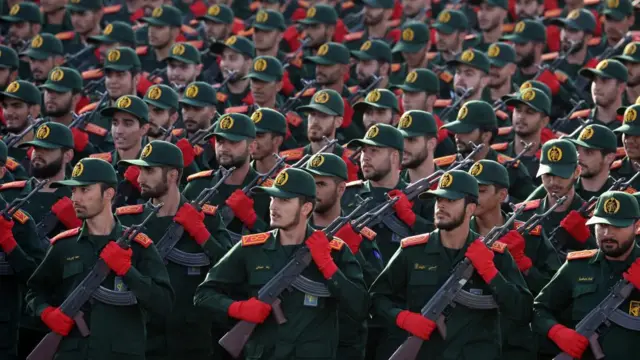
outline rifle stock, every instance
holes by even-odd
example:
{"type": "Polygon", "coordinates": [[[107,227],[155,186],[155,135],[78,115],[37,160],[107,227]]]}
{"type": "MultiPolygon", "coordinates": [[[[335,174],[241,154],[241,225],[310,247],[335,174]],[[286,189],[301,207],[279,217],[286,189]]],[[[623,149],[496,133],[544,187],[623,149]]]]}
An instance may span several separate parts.
{"type": "MultiPolygon", "coordinates": [[[[327,137],[323,137],[324,142],[325,140],[325,145],[321,148],[320,148],[316,154],[318,154],[324,153],[330,147],[338,143],[338,140],[336,139],[329,140],[327,137]]],[[[307,154],[302,158],[291,166],[293,168],[301,168],[305,166],[311,157],[315,154],[311,155],[307,154]]]]}

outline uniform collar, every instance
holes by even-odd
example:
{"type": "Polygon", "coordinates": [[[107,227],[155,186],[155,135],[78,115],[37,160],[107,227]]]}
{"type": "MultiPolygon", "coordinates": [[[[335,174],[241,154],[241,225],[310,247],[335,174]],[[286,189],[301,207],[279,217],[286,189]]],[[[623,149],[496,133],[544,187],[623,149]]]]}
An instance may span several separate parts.
{"type": "Polygon", "coordinates": [[[119,239],[122,235],[125,229],[119,221],[117,217],[114,217],[115,224],[110,233],[106,238],[106,241],[100,241],[100,243],[95,243],[96,237],[104,238],[101,236],[96,236],[89,234],[88,224],[84,220],[77,241],[88,241],[96,245],[96,248],[100,249],[105,246],[108,241],[115,241],[119,239]]]}
{"type": "MultiPolygon", "coordinates": [[[[630,267],[635,260],[639,258],[640,258],[640,248],[637,243],[634,243],[632,252],[631,253],[627,259],[623,262],[627,267],[630,267]]],[[[603,254],[602,250],[598,250],[596,256],[594,256],[589,260],[589,264],[599,263],[603,261],[610,261],[605,258],[604,252],[603,254]]]]}
{"type": "MultiPolygon", "coordinates": [[[[275,229],[271,231],[270,230],[271,235],[267,241],[263,246],[264,249],[269,250],[274,250],[278,247],[280,246],[279,239],[279,229],[275,229]]],[[[308,224],[307,225],[305,232],[305,241],[315,230],[308,224]]],[[[299,245],[304,245],[304,240],[303,242],[303,243],[299,245]]]]}

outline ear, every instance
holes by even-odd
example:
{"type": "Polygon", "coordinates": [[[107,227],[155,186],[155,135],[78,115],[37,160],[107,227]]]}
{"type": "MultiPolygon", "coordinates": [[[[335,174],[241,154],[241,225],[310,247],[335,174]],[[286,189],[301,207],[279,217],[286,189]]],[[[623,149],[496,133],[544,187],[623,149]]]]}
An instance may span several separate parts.
{"type": "Polygon", "coordinates": [[[306,218],[310,215],[313,210],[313,204],[310,202],[305,202],[302,206],[301,208],[301,212],[304,217],[306,218]]]}
{"type": "Polygon", "coordinates": [[[36,104],[29,106],[29,113],[34,119],[38,118],[38,117],[41,112],[41,106],[36,104]]]}
{"type": "Polygon", "coordinates": [[[488,74],[484,74],[480,80],[481,86],[484,88],[488,86],[490,78],[488,74]]]}
{"type": "Polygon", "coordinates": [[[508,193],[508,189],[504,188],[498,191],[498,196],[500,200],[500,203],[504,203],[506,199],[507,199],[509,194],[508,193]]]}
{"type": "Polygon", "coordinates": [[[574,171],[574,172],[573,176],[575,180],[576,179],[580,176],[581,172],[581,167],[579,166],[578,165],[574,171]]]}
{"type": "Polygon", "coordinates": [[[614,152],[615,153],[610,153],[605,156],[604,159],[604,160],[607,165],[607,167],[611,167],[610,166],[616,159],[616,153],[614,152]]]}
{"type": "Polygon", "coordinates": [[[7,172],[7,168],[5,166],[1,166],[3,167],[0,167],[0,178],[4,178],[4,177],[7,172]]]}
{"type": "Polygon", "coordinates": [[[481,139],[483,143],[488,144],[490,143],[492,139],[492,135],[493,135],[490,131],[486,131],[481,134],[481,139]]]}
{"type": "Polygon", "coordinates": [[[112,199],[114,199],[116,193],[116,189],[111,187],[111,188],[106,189],[106,190],[104,193],[104,198],[108,200],[109,200],[110,203],[112,199]]]}
{"type": "Polygon", "coordinates": [[[542,119],[542,127],[546,127],[549,123],[550,121],[550,117],[548,116],[543,116],[542,119]]]}
{"type": "Polygon", "coordinates": [[[137,73],[132,79],[134,84],[134,92],[137,92],[137,85],[139,82],[142,75],[141,73],[137,73]]]}
{"type": "Polygon", "coordinates": [[[145,123],[140,128],[140,132],[142,137],[143,136],[147,133],[149,128],[150,128],[150,124],[149,123],[145,123]]]}
{"type": "Polygon", "coordinates": [[[278,93],[281,91],[283,83],[282,81],[278,81],[276,84],[276,88],[278,93]]]}
{"type": "Polygon", "coordinates": [[[343,195],[346,190],[346,182],[342,181],[337,186],[338,195],[339,195],[338,199],[341,199],[343,195]]]}
{"type": "Polygon", "coordinates": [[[71,163],[73,160],[75,154],[73,149],[70,149],[63,152],[63,162],[67,164],[71,163]]]}
{"type": "Polygon", "coordinates": [[[276,151],[280,151],[279,150],[282,145],[284,141],[284,137],[282,136],[274,136],[272,140],[272,144],[276,151]]]}
{"type": "Polygon", "coordinates": [[[437,138],[429,138],[426,143],[427,149],[429,153],[433,153],[438,145],[437,138]]]}
{"type": "Polygon", "coordinates": [[[438,97],[437,94],[427,94],[426,100],[426,104],[428,108],[433,108],[438,97]]]}
{"type": "Polygon", "coordinates": [[[381,63],[380,66],[379,72],[382,76],[383,73],[385,76],[388,76],[390,71],[390,64],[385,62],[383,63],[381,63]]]}
{"type": "Polygon", "coordinates": [[[255,140],[255,139],[251,140],[246,140],[248,143],[249,151],[250,153],[254,153],[255,152],[257,148],[257,144],[255,140]]]}
{"type": "Polygon", "coordinates": [[[510,63],[506,65],[506,68],[509,75],[511,76],[515,75],[515,73],[517,69],[516,64],[512,63],[510,63]]]}
{"type": "Polygon", "coordinates": [[[199,64],[195,66],[195,69],[196,77],[200,75],[202,71],[203,65],[204,64],[199,64]]]}
{"type": "Polygon", "coordinates": [[[15,81],[18,77],[18,71],[16,70],[14,71],[12,71],[9,75],[9,81],[6,83],[9,83],[15,81]]]}
{"type": "Polygon", "coordinates": [[[474,203],[470,203],[466,205],[466,217],[470,218],[475,212],[476,208],[477,210],[477,205],[474,203]]]}
{"type": "Polygon", "coordinates": [[[344,120],[343,116],[335,116],[334,119],[334,128],[337,129],[342,126],[342,124],[344,120]]]}

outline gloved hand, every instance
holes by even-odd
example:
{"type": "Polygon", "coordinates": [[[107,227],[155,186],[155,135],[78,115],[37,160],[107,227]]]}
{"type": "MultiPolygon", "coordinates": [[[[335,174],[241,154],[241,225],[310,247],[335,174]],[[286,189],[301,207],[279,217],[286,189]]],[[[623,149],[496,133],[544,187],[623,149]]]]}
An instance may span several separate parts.
{"type": "Polygon", "coordinates": [[[180,149],[182,153],[184,166],[185,168],[191,165],[193,162],[196,156],[195,151],[193,147],[186,138],[183,138],[178,141],[177,140],[176,146],[180,149]]]}
{"type": "Polygon", "coordinates": [[[127,273],[131,266],[132,249],[130,247],[126,250],[122,248],[117,244],[113,241],[109,241],[103,249],[100,254],[100,258],[102,258],[109,267],[112,270],[119,276],[123,276],[127,273]]]}
{"type": "Polygon", "coordinates": [[[548,70],[544,70],[537,79],[539,81],[545,84],[550,88],[552,95],[557,95],[560,90],[561,85],[558,79],[555,75],[555,74],[548,70]]]}
{"type": "Polygon", "coordinates": [[[74,151],[77,152],[81,152],[85,149],[89,142],[89,137],[88,133],[84,131],[77,128],[71,128],[72,135],[74,143],[74,151]]]}
{"type": "Polygon", "coordinates": [[[497,275],[498,271],[493,261],[494,254],[480,239],[476,239],[468,248],[465,255],[469,259],[476,270],[486,283],[490,283],[493,278],[497,275]]]}
{"type": "Polygon", "coordinates": [[[564,229],[576,240],[581,243],[586,242],[590,235],[590,230],[586,224],[587,220],[576,210],[573,210],[561,221],[560,226],[564,229]]]}
{"type": "Polygon", "coordinates": [[[360,245],[364,238],[360,234],[355,232],[355,231],[350,223],[346,223],[344,226],[339,229],[335,236],[339,238],[345,242],[352,252],[352,253],[356,254],[359,250],[360,245]]]}
{"type": "Polygon", "coordinates": [[[573,330],[566,327],[560,324],[555,324],[549,331],[547,335],[561,350],[569,355],[573,358],[579,359],[581,358],[589,343],[587,338],[573,330]]]}
{"type": "Polygon", "coordinates": [[[55,307],[49,306],[41,313],[40,317],[43,322],[54,332],[58,334],[63,336],[67,336],[73,327],[75,323],[73,319],[63,313],[59,308],[55,307]]]}
{"type": "Polygon", "coordinates": [[[60,199],[53,205],[51,210],[56,216],[63,225],[68,229],[79,227],[82,225],[82,221],[77,217],[72,201],[68,197],[64,197],[60,199]]]}
{"type": "Polygon", "coordinates": [[[254,200],[248,197],[241,189],[236,189],[231,195],[225,202],[233,211],[236,217],[241,220],[243,224],[247,226],[250,229],[252,229],[257,219],[257,215],[253,207],[254,205],[254,200]]]}
{"type": "Polygon", "coordinates": [[[138,177],[140,173],[140,169],[136,166],[130,165],[127,169],[124,174],[124,178],[135,187],[134,188],[139,192],[142,190],[138,181],[138,177]]]}
{"type": "Polygon", "coordinates": [[[347,180],[349,181],[353,181],[358,180],[358,178],[359,166],[350,160],[346,156],[342,159],[345,161],[347,168],[347,180]]]}
{"type": "Polygon", "coordinates": [[[532,266],[532,260],[524,254],[526,243],[525,245],[525,240],[520,233],[515,230],[510,230],[506,235],[499,239],[499,240],[507,245],[507,247],[520,271],[523,272],[531,268],[532,266]]]}
{"type": "Polygon", "coordinates": [[[419,338],[423,340],[429,340],[431,334],[436,327],[436,323],[424,317],[420,314],[414,313],[407,310],[403,310],[397,315],[396,320],[396,325],[406,331],[419,338]]]}
{"type": "Polygon", "coordinates": [[[312,235],[305,242],[311,253],[312,259],[325,278],[328,279],[332,277],[338,269],[330,254],[331,250],[329,245],[329,241],[323,231],[314,231],[312,235]]]}
{"type": "Polygon", "coordinates": [[[189,235],[201,246],[210,238],[210,234],[203,222],[205,216],[203,212],[199,212],[190,204],[185,202],[178,210],[173,220],[183,226],[189,235]]]}
{"type": "Polygon", "coordinates": [[[631,283],[638,289],[640,289],[640,259],[636,259],[629,268],[623,275],[624,279],[625,279],[631,283]]]}
{"type": "Polygon", "coordinates": [[[13,235],[12,231],[14,224],[13,220],[6,220],[4,217],[0,216],[0,249],[7,254],[9,254],[17,247],[17,243],[13,235]]]}
{"type": "Polygon", "coordinates": [[[416,215],[412,209],[413,204],[410,202],[406,196],[401,190],[396,189],[391,191],[387,194],[392,198],[399,197],[399,199],[393,206],[395,212],[399,219],[410,227],[414,226],[416,219],[416,215]]]}
{"type": "Polygon", "coordinates": [[[228,315],[234,318],[258,324],[263,323],[270,313],[272,308],[270,305],[259,300],[253,297],[245,301],[234,301],[228,309],[228,315]]]}

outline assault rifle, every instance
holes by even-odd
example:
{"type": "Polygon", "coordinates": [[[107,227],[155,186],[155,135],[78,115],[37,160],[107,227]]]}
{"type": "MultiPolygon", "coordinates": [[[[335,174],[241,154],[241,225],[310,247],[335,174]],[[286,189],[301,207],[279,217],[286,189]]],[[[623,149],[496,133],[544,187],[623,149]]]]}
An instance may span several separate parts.
{"type": "Polygon", "coordinates": [[[96,107],[89,112],[84,114],[79,115],[67,126],[71,129],[73,128],[84,129],[86,126],[88,121],[93,118],[94,114],[96,114],[99,110],[109,99],[109,95],[106,90],[102,95],[96,107]]]}
{"type": "Polygon", "coordinates": [[[34,121],[31,115],[29,115],[28,118],[30,125],[26,128],[19,134],[9,134],[6,138],[5,144],[9,149],[13,147],[18,144],[18,142],[24,138],[24,136],[42,124],[50,121],[46,118],[39,118],[34,121]]]}
{"type": "Polygon", "coordinates": [[[570,46],[568,50],[561,52],[557,58],[549,65],[545,64],[539,67],[536,73],[533,78],[535,80],[539,78],[543,72],[548,71],[552,73],[562,64],[569,54],[570,54],[578,48],[580,44],[580,42],[570,41],[570,46]]]}
{"type": "MultiPolygon", "coordinates": [[[[95,291],[99,289],[101,284],[110,275],[111,269],[100,257],[89,273],[62,303],[59,308],[68,317],[73,318],[80,333],[84,338],[91,334],[83,317],[82,306],[91,299],[95,291]]],[[[49,332],[32,351],[26,358],[28,360],[48,360],[53,359],[56,354],[59,345],[63,338],[63,336],[54,332],[49,332]]],[[[139,234],[145,225],[157,212],[163,205],[163,203],[155,206],[151,204],[152,209],[151,213],[146,217],[142,223],[130,227],[125,230],[123,235],[115,242],[124,249],[128,249],[132,240],[139,234]]]]}
{"type": "Polygon", "coordinates": [[[513,159],[506,161],[503,165],[507,168],[514,167],[518,162],[525,154],[525,153],[529,151],[533,145],[533,142],[527,143],[522,140],[520,141],[523,146],[523,148],[520,153],[517,154],[513,159]]]}
{"type": "Polygon", "coordinates": [[[557,119],[550,125],[550,129],[555,132],[556,131],[558,131],[561,126],[570,120],[572,115],[577,111],[582,108],[582,107],[587,105],[586,101],[582,100],[578,101],[572,100],[574,99],[569,99],[573,106],[573,108],[568,112],[566,116],[557,119]]]}
{"type": "MultiPolygon", "coordinates": [[[[324,142],[325,140],[325,145],[321,148],[319,150],[316,154],[320,154],[326,152],[327,149],[332,146],[338,143],[338,139],[329,140],[325,135],[323,138],[324,142]]],[[[302,157],[302,158],[292,165],[290,166],[293,168],[303,168],[314,154],[313,155],[307,154],[302,157]]]]}
{"type": "Polygon", "coordinates": [[[369,85],[365,88],[357,91],[349,96],[347,99],[347,104],[353,105],[361,98],[367,95],[371,91],[377,88],[383,78],[382,76],[378,76],[372,75],[369,85]]]}
{"type": "Polygon", "coordinates": [[[200,129],[195,132],[190,138],[188,138],[189,143],[193,146],[197,145],[208,135],[215,129],[216,124],[215,121],[212,125],[205,129],[200,129]]]}
{"type": "Polygon", "coordinates": [[[459,95],[456,100],[452,103],[452,105],[446,108],[439,116],[442,121],[446,121],[447,118],[449,114],[460,106],[472,93],[474,89],[473,88],[469,88],[460,91],[456,91],[456,94],[459,95]]]}
{"type": "Polygon", "coordinates": [[[308,89],[316,84],[315,80],[306,81],[302,80],[305,86],[292,97],[289,97],[281,107],[278,111],[285,116],[288,113],[293,110],[293,108],[307,89],[308,89]]]}
{"type": "Polygon", "coordinates": [[[82,72],[82,65],[85,65],[84,61],[88,60],[86,59],[82,60],[79,65],[73,63],[87,54],[96,49],[96,46],[89,45],[84,47],[84,48],[73,54],[69,54],[65,56],[64,62],[65,66],[74,67],[80,72],[82,72]]]}
{"type": "Polygon", "coordinates": [[[304,50],[304,49],[308,43],[309,43],[310,39],[309,37],[305,37],[300,43],[300,45],[296,51],[286,57],[286,62],[283,66],[283,70],[287,70],[288,67],[291,66],[292,61],[296,59],[304,50]]]}

